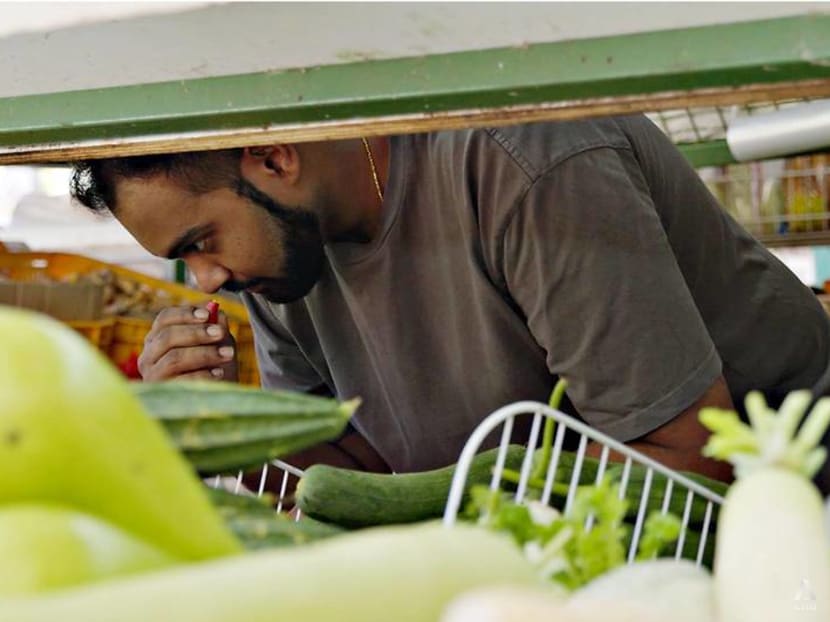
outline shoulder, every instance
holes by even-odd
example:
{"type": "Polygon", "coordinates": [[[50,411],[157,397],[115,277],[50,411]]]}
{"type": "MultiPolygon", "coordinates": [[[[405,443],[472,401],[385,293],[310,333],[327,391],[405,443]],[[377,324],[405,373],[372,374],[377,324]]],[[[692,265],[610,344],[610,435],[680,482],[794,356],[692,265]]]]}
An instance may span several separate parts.
{"type": "Polygon", "coordinates": [[[518,165],[533,180],[548,173],[563,162],[580,153],[596,149],[608,148],[615,149],[631,149],[632,145],[627,134],[616,118],[526,124],[481,130],[484,135],[518,165]]]}
{"type": "Polygon", "coordinates": [[[548,173],[559,164],[582,152],[603,148],[635,150],[638,135],[660,134],[660,130],[641,114],[629,117],[609,117],[572,121],[545,122],[452,131],[444,131],[413,135],[406,139],[420,167],[442,172],[463,170],[468,176],[512,171],[531,182],[548,173]]]}

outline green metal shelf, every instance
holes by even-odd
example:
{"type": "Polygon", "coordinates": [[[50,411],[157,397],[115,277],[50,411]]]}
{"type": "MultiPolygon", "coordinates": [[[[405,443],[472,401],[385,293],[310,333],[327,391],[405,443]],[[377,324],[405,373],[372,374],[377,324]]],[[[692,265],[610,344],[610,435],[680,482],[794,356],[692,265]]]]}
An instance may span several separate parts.
{"type": "MultiPolygon", "coordinates": [[[[672,110],[830,96],[830,13],[817,13],[792,17],[530,45],[358,62],[287,70],[0,98],[0,163],[61,161],[75,158],[262,144],[277,140],[304,141],[602,115],[672,110]]],[[[689,158],[699,162],[721,161],[725,156],[722,142],[683,147],[689,158]]]]}
{"type": "Polygon", "coordinates": [[[700,168],[712,166],[722,166],[735,163],[736,161],[731,152],[725,139],[716,139],[716,140],[694,143],[681,143],[677,144],[678,148],[695,168],[700,168]]]}

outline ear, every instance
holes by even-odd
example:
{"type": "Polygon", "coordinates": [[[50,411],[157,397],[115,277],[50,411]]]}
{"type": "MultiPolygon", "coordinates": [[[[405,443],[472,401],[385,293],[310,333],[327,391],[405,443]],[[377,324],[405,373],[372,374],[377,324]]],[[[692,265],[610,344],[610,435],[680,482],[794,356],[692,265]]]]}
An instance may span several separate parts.
{"type": "Polygon", "coordinates": [[[298,152],[294,146],[289,144],[275,144],[275,145],[244,148],[240,165],[240,171],[245,178],[255,183],[263,184],[272,183],[276,181],[292,185],[296,184],[300,174],[300,161],[298,152]]]}

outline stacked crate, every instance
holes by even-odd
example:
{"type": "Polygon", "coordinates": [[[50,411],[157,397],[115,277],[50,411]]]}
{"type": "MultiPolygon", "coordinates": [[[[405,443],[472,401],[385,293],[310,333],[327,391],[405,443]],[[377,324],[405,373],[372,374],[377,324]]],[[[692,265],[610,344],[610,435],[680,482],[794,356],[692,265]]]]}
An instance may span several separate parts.
{"type": "Polygon", "coordinates": [[[0,303],[30,308],[48,313],[70,325],[92,342],[116,364],[122,367],[141,352],[145,337],[151,328],[154,316],[161,308],[181,304],[203,305],[211,298],[217,299],[223,312],[227,315],[229,328],[236,341],[240,383],[259,386],[259,377],[254,348],[253,334],[244,306],[235,300],[207,295],[181,285],[153,278],[125,268],[78,255],[58,253],[0,253],[0,303]]]}

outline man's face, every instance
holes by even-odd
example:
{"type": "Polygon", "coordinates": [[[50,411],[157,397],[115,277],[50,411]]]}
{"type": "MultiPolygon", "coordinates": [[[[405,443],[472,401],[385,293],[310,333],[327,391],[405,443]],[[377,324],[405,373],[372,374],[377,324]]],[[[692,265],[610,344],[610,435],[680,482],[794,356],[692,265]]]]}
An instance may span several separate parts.
{"type": "Polygon", "coordinates": [[[304,208],[284,208],[243,179],[239,190],[228,187],[199,194],[192,192],[168,176],[160,174],[146,179],[123,179],[118,182],[115,216],[143,247],[158,256],[183,258],[203,291],[213,292],[221,288],[238,291],[243,289],[264,295],[269,300],[282,303],[297,300],[308,293],[320,277],[324,260],[323,242],[318,219],[312,211],[304,208]]]}

